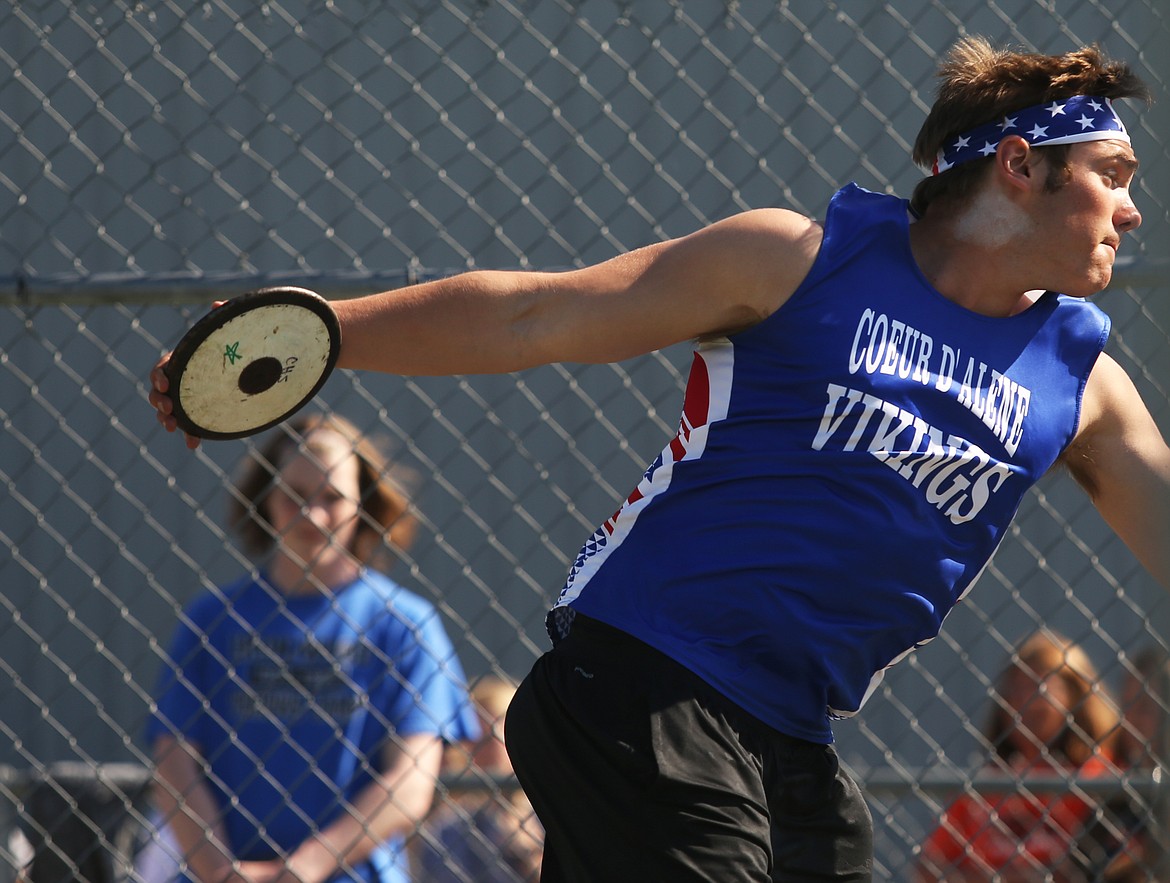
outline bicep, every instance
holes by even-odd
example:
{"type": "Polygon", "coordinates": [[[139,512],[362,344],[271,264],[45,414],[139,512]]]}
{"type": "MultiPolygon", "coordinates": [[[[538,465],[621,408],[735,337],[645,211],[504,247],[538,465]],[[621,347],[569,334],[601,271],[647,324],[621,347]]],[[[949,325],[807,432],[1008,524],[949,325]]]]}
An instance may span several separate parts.
{"type": "Polygon", "coordinates": [[[1074,477],[1087,491],[1101,515],[1153,576],[1170,589],[1170,450],[1129,376],[1110,356],[1102,354],[1089,378],[1084,399],[1081,427],[1062,459],[1074,477]]]}
{"type": "Polygon", "coordinates": [[[545,296],[534,300],[532,338],[545,348],[533,361],[613,362],[699,337],[729,333],[756,324],[778,309],[803,280],[819,251],[822,229],[808,218],[786,210],[766,209],[742,213],[683,237],[639,249],[593,267],[546,276],[545,296]]]}

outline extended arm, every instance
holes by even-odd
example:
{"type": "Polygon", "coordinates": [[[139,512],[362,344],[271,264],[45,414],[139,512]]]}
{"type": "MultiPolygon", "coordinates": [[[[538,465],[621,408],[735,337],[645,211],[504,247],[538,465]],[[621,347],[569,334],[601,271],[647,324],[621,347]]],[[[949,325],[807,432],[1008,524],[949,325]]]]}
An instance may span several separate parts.
{"type": "MultiPolygon", "coordinates": [[[[680,238],[651,245],[588,268],[557,273],[478,271],[333,304],[342,326],[341,367],[410,375],[502,373],[554,362],[601,363],[625,359],[685,340],[737,330],[761,321],[781,306],[806,276],[821,245],[821,226],[795,212],[763,208],[737,215],[680,238]]],[[[164,356],[151,372],[149,400],[166,431],[176,430],[164,367],[169,356],[164,356]]],[[[188,446],[195,447],[199,439],[188,437],[188,446]]]]}
{"type": "Polygon", "coordinates": [[[1086,387],[1080,430],[1063,458],[1071,473],[1088,492],[1101,515],[1147,569],[1164,586],[1170,590],[1170,450],[1127,373],[1111,358],[1103,353],[1094,368],[1086,387]]]}
{"type": "Polygon", "coordinates": [[[507,372],[552,362],[614,362],[689,339],[745,328],[768,316],[783,303],[808,272],[820,243],[821,228],[802,216],[782,210],[759,210],[735,216],[681,238],[651,245],[591,267],[559,273],[477,271],[423,285],[335,304],[343,329],[342,366],[412,375],[507,372]]]}

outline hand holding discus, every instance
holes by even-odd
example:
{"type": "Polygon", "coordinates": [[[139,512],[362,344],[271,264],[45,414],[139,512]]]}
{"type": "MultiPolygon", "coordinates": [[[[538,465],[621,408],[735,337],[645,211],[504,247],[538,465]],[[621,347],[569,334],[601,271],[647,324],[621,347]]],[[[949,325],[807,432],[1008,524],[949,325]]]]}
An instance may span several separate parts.
{"type": "Polygon", "coordinates": [[[169,355],[164,356],[151,373],[150,403],[156,408],[158,420],[168,432],[183,430],[189,449],[197,447],[201,439],[235,439],[259,433],[289,418],[317,394],[336,365],[341,345],[341,327],[329,302],[305,288],[280,286],[260,289],[222,303],[192,326],[169,355]]]}

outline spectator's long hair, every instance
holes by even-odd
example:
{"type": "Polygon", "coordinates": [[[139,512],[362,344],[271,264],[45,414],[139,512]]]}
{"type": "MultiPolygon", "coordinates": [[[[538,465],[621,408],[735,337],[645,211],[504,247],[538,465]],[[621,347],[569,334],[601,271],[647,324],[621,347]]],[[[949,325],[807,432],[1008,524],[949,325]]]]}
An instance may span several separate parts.
{"type": "Polygon", "coordinates": [[[279,427],[263,445],[245,457],[229,503],[229,522],[238,532],[245,548],[257,555],[269,554],[277,539],[268,515],[268,500],[279,471],[289,455],[298,452],[314,453],[314,433],[327,430],[339,434],[350,444],[359,466],[360,522],[350,551],[360,562],[386,568],[390,562],[388,556],[409,548],[417,529],[417,521],[409,509],[409,503],[403,484],[404,472],[350,421],[336,414],[305,414],[279,427]]]}
{"type": "Polygon", "coordinates": [[[1051,748],[1054,756],[1078,767],[1098,752],[1107,760],[1113,759],[1113,746],[1119,726],[1119,717],[1115,705],[1105,692],[1095,668],[1082,648],[1060,635],[1043,630],[1030,636],[1012,656],[1012,660],[997,680],[997,694],[986,736],[999,757],[1009,762],[1020,752],[1009,735],[1017,728],[1018,709],[1010,708],[1004,699],[1010,677],[1023,676],[1040,690],[1042,682],[1051,675],[1058,675],[1067,686],[1071,697],[1069,720],[1051,748]]]}
{"type": "MultiPolygon", "coordinates": [[[[1043,55],[993,47],[985,38],[973,36],[958,41],[940,64],[937,98],[917,136],[912,153],[913,161],[930,171],[941,147],[956,136],[1024,108],[1080,94],[1112,99],[1136,97],[1148,103],[1151,97],[1147,86],[1125,63],[1107,59],[1095,45],[1059,55],[1043,55]]],[[[921,215],[932,202],[944,196],[964,201],[992,163],[990,156],[969,161],[919,182],[913,193],[910,206],[921,215]]],[[[1067,178],[1068,144],[1035,148],[1046,152],[1053,165],[1045,184],[1051,191],[1059,188],[1067,178]]]]}

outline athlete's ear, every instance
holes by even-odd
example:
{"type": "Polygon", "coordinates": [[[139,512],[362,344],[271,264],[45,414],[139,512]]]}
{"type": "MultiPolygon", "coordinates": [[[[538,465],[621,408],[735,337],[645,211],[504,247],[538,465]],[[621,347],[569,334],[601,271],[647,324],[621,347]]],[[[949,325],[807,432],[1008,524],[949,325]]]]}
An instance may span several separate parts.
{"type": "Polygon", "coordinates": [[[1036,179],[1037,163],[1040,157],[1020,135],[1008,135],[1002,139],[996,149],[994,157],[996,169],[1011,185],[1025,189],[1036,179]]]}

